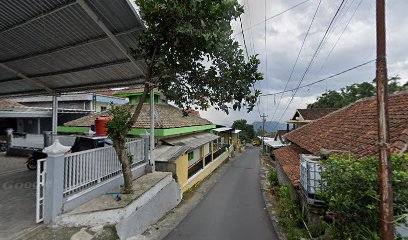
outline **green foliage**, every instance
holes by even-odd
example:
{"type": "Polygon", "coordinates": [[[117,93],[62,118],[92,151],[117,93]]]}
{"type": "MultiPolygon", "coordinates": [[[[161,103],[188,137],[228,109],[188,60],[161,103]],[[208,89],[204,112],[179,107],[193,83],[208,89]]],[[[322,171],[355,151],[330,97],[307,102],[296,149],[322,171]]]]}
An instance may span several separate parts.
{"type": "MultiPolygon", "coordinates": [[[[325,185],[325,190],[320,194],[322,198],[327,204],[328,212],[330,212],[335,216],[335,220],[333,224],[329,226],[333,239],[379,239],[378,233],[379,227],[379,192],[378,169],[378,162],[377,158],[373,157],[356,160],[353,156],[345,155],[340,156],[332,156],[327,160],[323,161],[324,172],[322,174],[322,178],[325,185]]],[[[408,154],[403,156],[399,155],[392,155],[392,171],[393,175],[392,182],[393,186],[395,219],[401,222],[405,222],[402,217],[408,213],[408,154]]]]}
{"type": "Polygon", "coordinates": [[[274,168],[271,168],[268,172],[268,180],[270,184],[270,185],[275,186],[279,185],[278,184],[278,179],[276,171],[274,168]]]}
{"type": "Polygon", "coordinates": [[[279,221],[280,225],[285,228],[286,236],[288,240],[297,240],[303,237],[307,236],[306,230],[304,229],[303,220],[302,222],[303,217],[301,212],[299,203],[296,202],[291,193],[295,191],[291,185],[283,185],[277,188],[276,198],[278,205],[277,209],[279,221]]]}
{"type": "Polygon", "coordinates": [[[255,82],[263,79],[262,74],[258,72],[259,61],[256,56],[251,56],[246,60],[238,42],[232,38],[231,21],[237,19],[244,11],[243,6],[239,4],[237,0],[184,0],[180,1],[158,0],[135,0],[136,4],[139,6],[141,17],[147,27],[140,37],[138,48],[132,50],[135,57],[142,57],[147,63],[146,77],[147,81],[155,82],[160,90],[172,101],[177,105],[185,109],[206,109],[211,106],[228,113],[231,108],[235,110],[245,106],[250,112],[253,108],[261,91],[251,92],[252,87],[255,82]]]}
{"type": "Polygon", "coordinates": [[[240,139],[241,141],[250,142],[255,136],[255,132],[253,126],[254,125],[247,124],[247,120],[243,119],[239,120],[235,120],[232,125],[232,128],[242,130],[242,132],[240,132],[240,139]]]}
{"type": "MultiPolygon", "coordinates": [[[[307,108],[340,108],[348,105],[354,102],[359,99],[374,96],[376,92],[375,83],[364,82],[360,84],[353,84],[341,89],[340,92],[335,91],[331,90],[324,93],[319,97],[318,97],[316,103],[308,104],[307,108]]],[[[401,78],[398,75],[389,79],[388,90],[389,93],[393,93],[399,91],[408,90],[408,84],[402,85],[401,86],[399,82],[401,78]]]]}
{"type": "Polygon", "coordinates": [[[132,115],[131,112],[131,106],[116,106],[112,105],[112,107],[110,111],[109,110],[109,114],[112,118],[106,123],[107,131],[107,133],[109,136],[114,142],[118,140],[122,140],[122,138],[126,138],[127,133],[131,130],[132,124],[130,120],[132,115]]]}

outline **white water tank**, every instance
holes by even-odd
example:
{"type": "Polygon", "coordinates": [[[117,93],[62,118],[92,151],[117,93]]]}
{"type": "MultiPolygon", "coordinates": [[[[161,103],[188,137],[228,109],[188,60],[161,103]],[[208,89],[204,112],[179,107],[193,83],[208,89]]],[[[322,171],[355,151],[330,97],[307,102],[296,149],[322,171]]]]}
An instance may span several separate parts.
{"type": "Polygon", "coordinates": [[[323,170],[320,164],[320,157],[308,154],[301,154],[300,157],[300,176],[301,186],[303,191],[308,199],[308,202],[315,202],[317,199],[316,193],[318,193],[322,188],[321,174],[323,170]]]}

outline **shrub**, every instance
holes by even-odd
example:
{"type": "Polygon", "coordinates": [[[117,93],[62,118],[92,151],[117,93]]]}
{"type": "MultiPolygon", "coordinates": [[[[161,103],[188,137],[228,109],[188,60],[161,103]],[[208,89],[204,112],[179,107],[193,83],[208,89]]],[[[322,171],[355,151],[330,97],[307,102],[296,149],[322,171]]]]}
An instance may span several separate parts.
{"type": "Polygon", "coordinates": [[[271,186],[277,186],[278,184],[278,179],[276,171],[274,168],[271,168],[268,172],[268,180],[271,186]]]}
{"type": "MultiPolygon", "coordinates": [[[[333,156],[326,160],[322,164],[325,170],[322,174],[322,179],[325,185],[325,190],[319,194],[327,205],[327,210],[334,216],[335,220],[329,227],[333,239],[379,239],[379,195],[378,158],[372,157],[357,160],[354,156],[343,155],[341,156],[333,156]]],[[[404,155],[392,155],[392,179],[394,199],[394,212],[396,221],[404,222],[403,216],[407,214],[408,210],[408,154],[404,155]]]]}
{"type": "Polygon", "coordinates": [[[278,206],[278,216],[280,225],[285,228],[286,236],[288,240],[295,239],[297,240],[303,237],[307,236],[306,231],[303,224],[303,218],[302,214],[300,210],[300,206],[292,196],[291,191],[293,191],[293,187],[290,185],[284,185],[277,188],[277,194],[276,194],[278,206]]]}

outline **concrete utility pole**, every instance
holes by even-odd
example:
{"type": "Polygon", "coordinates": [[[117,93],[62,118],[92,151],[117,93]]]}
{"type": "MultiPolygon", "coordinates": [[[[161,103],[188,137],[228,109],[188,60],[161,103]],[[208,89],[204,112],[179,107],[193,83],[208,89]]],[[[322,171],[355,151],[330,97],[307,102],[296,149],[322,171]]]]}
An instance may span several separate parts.
{"type": "Polygon", "coordinates": [[[262,119],[262,153],[264,153],[264,140],[265,132],[264,128],[265,130],[265,125],[266,119],[268,116],[264,114],[260,116],[262,119]]]}
{"type": "Polygon", "coordinates": [[[385,9],[385,0],[376,0],[377,48],[376,74],[377,90],[377,106],[378,124],[379,156],[379,170],[380,192],[380,231],[381,239],[386,240],[390,240],[394,239],[394,231],[393,222],[394,218],[393,205],[393,197],[391,177],[392,173],[391,166],[390,152],[388,102],[388,90],[387,83],[388,79],[386,61],[386,42],[385,9]]]}

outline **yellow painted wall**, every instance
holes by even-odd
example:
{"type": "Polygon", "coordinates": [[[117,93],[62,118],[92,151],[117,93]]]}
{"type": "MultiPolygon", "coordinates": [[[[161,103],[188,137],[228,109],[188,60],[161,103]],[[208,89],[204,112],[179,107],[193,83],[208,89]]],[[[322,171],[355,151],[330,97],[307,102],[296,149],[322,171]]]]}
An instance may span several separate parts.
{"type": "Polygon", "coordinates": [[[188,154],[185,154],[175,161],[176,167],[176,172],[178,180],[180,187],[184,186],[187,183],[188,179],[188,154]]]}
{"type": "MultiPolygon", "coordinates": [[[[184,184],[182,185],[179,181],[182,192],[184,192],[186,191],[201,181],[215,170],[220,164],[226,160],[228,156],[228,152],[225,152],[217,159],[212,162],[203,169],[200,174],[189,180],[184,184]]],[[[186,167],[184,171],[185,171],[187,174],[188,170],[186,167]]]]}
{"type": "Polygon", "coordinates": [[[232,144],[236,145],[237,146],[241,145],[240,144],[239,139],[239,134],[232,134],[232,138],[231,136],[232,140],[232,144]]]}
{"type": "Polygon", "coordinates": [[[220,136],[222,140],[220,141],[223,142],[225,144],[229,143],[229,133],[226,133],[222,132],[218,134],[220,135],[218,136],[220,136]]]}

